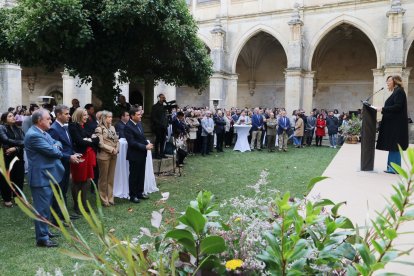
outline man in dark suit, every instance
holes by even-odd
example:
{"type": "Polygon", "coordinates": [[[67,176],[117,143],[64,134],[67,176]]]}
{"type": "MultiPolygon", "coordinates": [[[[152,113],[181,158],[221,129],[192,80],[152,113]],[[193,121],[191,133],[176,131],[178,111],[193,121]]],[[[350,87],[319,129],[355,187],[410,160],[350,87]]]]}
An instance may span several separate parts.
{"type": "MultiPolygon", "coordinates": [[[[61,143],[53,139],[46,131],[50,128],[51,120],[49,112],[44,109],[39,109],[33,113],[32,118],[33,125],[26,134],[24,144],[28,159],[28,181],[31,189],[33,200],[33,204],[39,216],[49,220],[51,214],[50,209],[53,193],[49,183],[50,179],[49,174],[58,182],[62,180],[64,172],[64,168],[60,160],[63,156],[61,150],[62,147],[61,143]]],[[[57,235],[50,233],[47,224],[36,220],[35,227],[37,246],[44,247],[56,247],[57,243],[49,239],[57,235]]]]}
{"type": "MultiPolygon", "coordinates": [[[[55,111],[56,119],[49,130],[51,137],[62,144],[62,153],[63,155],[61,159],[62,165],[64,166],[65,172],[61,181],[59,185],[62,191],[63,196],[65,204],[67,204],[67,197],[66,197],[69,185],[70,171],[70,163],[79,163],[81,155],[79,154],[75,154],[72,147],[72,142],[67,129],[67,124],[70,118],[69,112],[69,108],[63,105],[59,105],[55,107],[55,111]]],[[[55,198],[52,205],[53,209],[57,211],[59,217],[63,218],[62,214],[55,198]]],[[[72,213],[71,219],[76,219],[80,217],[72,213]]]]}
{"type": "Polygon", "coordinates": [[[129,181],[129,189],[130,201],[134,203],[139,203],[141,199],[148,199],[149,197],[143,194],[144,190],[145,170],[147,151],[152,149],[153,145],[146,140],[141,122],[142,116],[142,111],[132,108],[129,113],[130,119],[126,125],[124,131],[125,137],[128,143],[127,158],[129,161],[130,170],[129,181]]]}
{"type": "Polygon", "coordinates": [[[279,137],[279,151],[287,151],[287,142],[289,138],[289,134],[290,122],[289,118],[286,115],[286,111],[282,110],[280,116],[278,120],[278,128],[277,132],[279,137]]]}
{"type": "Polygon", "coordinates": [[[168,125],[168,117],[166,108],[164,106],[165,101],[166,103],[166,98],[164,94],[158,94],[158,103],[154,104],[152,108],[151,115],[152,129],[155,136],[155,147],[154,158],[158,159],[167,158],[164,152],[164,147],[168,125]]]}
{"type": "Polygon", "coordinates": [[[125,138],[124,131],[125,126],[130,119],[129,112],[130,111],[123,111],[121,115],[121,118],[115,125],[116,132],[118,132],[119,138],[125,138]]]}

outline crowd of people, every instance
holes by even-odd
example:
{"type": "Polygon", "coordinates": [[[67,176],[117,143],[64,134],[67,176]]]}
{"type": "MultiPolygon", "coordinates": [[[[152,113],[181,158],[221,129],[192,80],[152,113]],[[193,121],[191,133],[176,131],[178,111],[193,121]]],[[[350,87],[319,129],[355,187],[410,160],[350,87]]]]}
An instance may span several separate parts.
{"type": "MultiPolygon", "coordinates": [[[[81,213],[81,206],[88,212],[87,200],[91,179],[96,183],[103,206],[110,207],[115,204],[113,191],[115,178],[115,169],[120,148],[120,139],[125,139],[127,146],[126,158],[129,163],[129,199],[133,204],[149,198],[144,189],[147,155],[151,150],[155,159],[175,157],[177,166],[182,167],[187,155],[200,154],[207,157],[214,149],[219,153],[233,146],[238,139],[235,125],[246,125],[250,128],[248,139],[251,151],[266,149],[270,152],[279,151],[288,151],[288,141],[292,139],[293,147],[300,148],[307,146],[322,146],[322,139],[328,134],[330,147],[335,148],[342,143],[341,126],[347,126],[350,114],[340,113],[336,110],[328,111],[315,109],[306,114],[304,110],[295,110],[290,117],[283,108],[246,108],[216,109],[187,107],[180,108],[172,102],[167,102],[164,95],[160,94],[150,114],[152,131],[155,136],[154,145],[147,140],[143,126],[141,122],[144,111],[141,107],[131,106],[122,96],[118,106],[121,111],[121,115],[117,123],[113,125],[113,115],[111,111],[103,110],[96,113],[93,104],[86,104],[84,108],[80,107],[78,99],[73,99],[72,106],[58,105],[53,107],[32,105],[27,111],[23,107],[12,108],[1,114],[0,139],[6,168],[10,171],[9,175],[10,181],[14,184],[12,189],[4,177],[0,175],[0,191],[5,207],[13,207],[13,197],[21,195],[26,174],[32,197],[34,207],[40,216],[57,223],[51,216],[50,206],[54,209],[59,217],[64,218],[50,186],[50,178],[54,179],[57,186],[61,189],[64,203],[67,204],[67,195],[70,189],[73,200],[73,211],[70,215],[71,219],[77,219],[81,213]]],[[[392,93],[383,106],[376,109],[384,115],[379,130],[377,149],[389,151],[386,173],[394,173],[391,163],[401,164],[401,157],[396,145],[401,145],[404,151],[408,146],[407,103],[400,76],[388,76],[387,81],[388,90],[392,93]]],[[[48,224],[41,221],[35,221],[36,245],[42,247],[54,247],[58,245],[52,238],[57,235],[49,231],[48,224]]],[[[362,116],[359,110],[354,116],[362,116]]]]}
{"type": "MultiPolygon", "coordinates": [[[[341,127],[347,125],[350,117],[345,113],[340,114],[337,109],[330,111],[313,109],[308,115],[302,110],[295,110],[290,117],[283,108],[248,108],[240,109],[236,108],[211,110],[207,107],[201,108],[188,107],[184,108],[173,108],[170,115],[172,128],[171,132],[173,136],[166,144],[173,144],[179,139],[183,139],[186,143],[181,147],[190,155],[199,153],[203,156],[209,155],[214,149],[218,152],[223,152],[223,148],[230,148],[237,142],[237,132],[234,126],[241,125],[251,125],[248,137],[251,151],[266,149],[270,152],[288,150],[288,143],[292,142],[294,147],[299,148],[306,146],[322,146],[322,139],[328,134],[329,146],[333,148],[343,144],[344,140],[341,134],[341,127]]],[[[164,158],[163,148],[155,151],[155,158],[164,158]]],[[[164,141],[168,128],[168,122],[166,122],[162,132],[164,141]]],[[[177,165],[183,165],[178,157],[177,165]]],[[[355,116],[361,116],[358,110],[355,116]]]]}
{"type": "MultiPolygon", "coordinates": [[[[104,109],[96,113],[93,104],[86,104],[83,109],[76,98],[72,100],[72,107],[57,105],[52,109],[31,105],[27,111],[22,107],[12,108],[1,115],[0,136],[6,167],[9,168],[13,160],[18,157],[10,173],[10,179],[15,185],[14,191],[9,186],[3,176],[0,180],[0,190],[5,207],[13,207],[13,198],[22,192],[26,172],[32,194],[33,204],[40,215],[56,224],[50,212],[51,205],[62,220],[63,216],[50,187],[50,175],[53,177],[62,191],[63,200],[67,205],[67,194],[70,193],[73,199],[73,211],[70,215],[71,219],[78,219],[81,213],[80,204],[89,212],[86,200],[91,189],[90,185],[91,179],[96,183],[103,206],[108,207],[115,205],[113,192],[116,162],[120,147],[119,139],[125,139],[128,144],[126,157],[129,163],[129,199],[133,204],[149,197],[144,192],[145,168],[147,152],[153,152],[154,159],[176,157],[176,165],[182,167],[187,155],[200,154],[207,157],[214,149],[219,153],[233,146],[238,138],[234,125],[251,125],[249,140],[251,151],[266,148],[271,152],[277,150],[288,151],[288,139],[293,139],[294,147],[311,146],[316,135],[315,145],[320,147],[327,128],[331,147],[336,147],[338,129],[340,125],[346,123],[347,116],[336,111],[313,110],[306,116],[304,110],[298,110],[288,117],[284,109],[248,108],[240,109],[236,108],[211,110],[207,108],[183,108],[167,103],[164,94],[159,94],[157,103],[152,107],[151,118],[151,129],[155,137],[154,145],[146,139],[141,121],[144,112],[141,107],[132,106],[123,99],[120,103],[121,115],[117,123],[113,124],[113,113],[104,109]]],[[[45,223],[36,220],[35,227],[37,245],[47,247],[58,246],[51,238],[56,235],[51,233],[45,223]]]]}

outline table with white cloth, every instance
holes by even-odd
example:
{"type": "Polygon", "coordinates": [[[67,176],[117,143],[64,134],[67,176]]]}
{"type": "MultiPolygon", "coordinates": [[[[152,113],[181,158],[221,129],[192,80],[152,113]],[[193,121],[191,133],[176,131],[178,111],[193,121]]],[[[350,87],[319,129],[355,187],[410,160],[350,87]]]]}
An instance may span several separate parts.
{"type": "Polygon", "coordinates": [[[250,151],[250,146],[248,142],[248,139],[249,131],[251,127],[251,125],[234,125],[234,127],[237,132],[237,140],[233,150],[236,150],[241,152],[250,151]]]}
{"type": "MultiPolygon", "coordinates": [[[[125,138],[122,138],[119,140],[120,144],[119,153],[117,157],[116,169],[115,170],[114,190],[113,192],[115,197],[122,198],[129,198],[129,163],[126,158],[127,154],[128,144],[125,138]]],[[[155,192],[159,190],[156,185],[155,174],[154,176],[153,165],[151,150],[148,150],[147,154],[145,171],[144,194],[147,194],[155,192]]]]}
{"type": "Polygon", "coordinates": [[[129,198],[129,163],[127,159],[126,160],[127,154],[128,144],[125,138],[120,138],[119,141],[120,144],[119,149],[115,171],[114,184],[113,193],[115,197],[122,198],[129,198]]]}

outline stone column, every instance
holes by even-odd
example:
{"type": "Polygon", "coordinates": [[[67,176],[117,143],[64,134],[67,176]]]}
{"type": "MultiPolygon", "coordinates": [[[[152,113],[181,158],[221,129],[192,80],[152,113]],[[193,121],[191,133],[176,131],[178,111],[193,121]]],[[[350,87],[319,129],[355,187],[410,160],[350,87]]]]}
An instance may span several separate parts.
{"type": "MultiPolygon", "coordinates": [[[[288,67],[285,71],[285,107],[289,115],[294,110],[302,107],[303,101],[302,97],[303,85],[303,79],[302,60],[303,56],[302,51],[302,31],[303,23],[300,17],[298,4],[295,4],[291,19],[288,23],[290,27],[290,36],[288,46],[287,55],[288,67]]],[[[309,105],[309,98],[307,101],[309,105]]]]}
{"type": "Polygon", "coordinates": [[[407,95],[408,95],[409,83],[410,71],[411,73],[412,67],[407,67],[402,70],[402,78],[404,89],[407,95]]]}
{"type": "MultiPolygon", "coordinates": [[[[75,96],[76,89],[75,85],[75,78],[69,75],[69,74],[66,69],[65,71],[60,74],[62,74],[63,84],[63,104],[69,107],[73,106],[72,105],[71,102],[73,98],[77,98],[75,96]]],[[[82,106],[81,102],[80,105],[81,106],[82,106]]]]}
{"type": "Polygon", "coordinates": [[[301,100],[303,81],[303,73],[301,69],[286,69],[285,72],[285,107],[287,114],[291,114],[295,110],[302,107],[302,98],[301,100]]]}
{"type": "Polygon", "coordinates": [[[302,97],[303,97],[302,107],[308,115],[311,110],[312,112],[313,106],[314,84],[314,79],[315,73],[316,72],[312,71],[311,72],[307,72],[304,74],[303,89],[303,93],[302,97]]]}
{"type": "Polygon", "coordinates": [[[381,91],[374,95],[372,101],[371,101],[373,105],[378,107],[383,106],[384,103],[387,95],[389,95],[387,90],[384,72],[384,69],[373,69],[372,68],[374,81],[373,82],[373,90],[372,94],[378,91],[382,88],[385,88],[381,91]]]}
{"type": "Polygon", "coordinates": [[[391,4],[391,9],[385,14],[388,18],[388,29],[387,36],[386,49],[385,62],[386,66],[400,65],[403,66],[404,62],[404,40],[402,28],[403,26],[403,17],[405,13],[405,9],[403,9],[400,0],[393,0],[391,4]]]}
{"type": "Polygon", "coordinates": [[[224,105],[226,109],[230,109],[232,107],[238,107],[237,98],[237,86],[238,76],[237,74],[233,74],[229,76],[227,80],[227,91],[225,101],[225,105],[224,105]]]}
{"type": "Polygon", "coordinates": [[[213,61],[213,75],[210,79],[210,87],[209,104],[210,108],[214,108],[213,101],[219,100],[218,108],[224,105],[223,101],[225,100],[224,81],[225,83],[224,66],[224,44],[225,32],[221,24],[220,19],[217,19],[214,29],[211,32],[213,40],[213,47],[211,50],[211,57],[213,61]]]}
{"type": "Polygon", "coordinates": [[[82,108],[85,104],[92,103],[92,99],[91,84],[81,84],[81,80],[77,77],[71,77],[67,70],[66,70],[60,74],[62,74],[63,84],[63,104],[71,108],[72,104],[71,103],[74,98],[78,99],[82,108]]]}
{"type": "Polygon", "coordinates": [[[15,64],[4,63],[0,65],[0,109],[2,112],[7,111],[8,107],[15,107],[18,105],[22,105],[22,70],[20,66],[15,64]]]}
{"type": "Polygon", "coordinates": [[[158,81],[157,85],[154,88],[154,104],[157,100],[157,96],[162,93],[163,94],[166,96],[166,100],[169,101],[176,100],[176,86],[169,85],[167,84],[163,81],[158,81]]]}
{"type": "Polygon", "coordinates": [[[225,105],[224,100],[225,102],[224,89],[224,82],[223,75],[219,73],[214,73],[212,77],[210,79],[210,86],[209,105],[210,109],[214,109],[214,101],[218,101],[218,103],[217,107],[221,107],[225,105]]]}

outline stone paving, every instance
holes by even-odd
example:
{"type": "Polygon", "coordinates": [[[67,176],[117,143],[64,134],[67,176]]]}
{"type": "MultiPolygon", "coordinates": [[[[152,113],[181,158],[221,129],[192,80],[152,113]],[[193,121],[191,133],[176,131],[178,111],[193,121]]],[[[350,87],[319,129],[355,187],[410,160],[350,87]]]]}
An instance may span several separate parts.
{"type": "MultiPolygon", "coordinates": [[[[398,182],[400,176],[388,174],[383,172],[386,168],[387,152],[379,151],[375,151],[375,159],[374,172],[364,172],[360,171],[360,161],[361,145],[344,144],[322,175],[330,177],[329,178],[317,184],[311,192],[311,196],[320,194],[322,198],[328,198],[338,203],[344,201],[348,203],[340,209],[342,214],[350,218],[356,224],[363,226],[376,216],[374,211],[382,211],[385,205],[384,196],[389,197],[393,192],[391,185],[398,182]]],[[[400,236],[396,242],[397,248],[406,250],[413,246],[414,235],[414,222],[407,222],[398,230],[404,232],[412,231],[413,233],[400,236]]],[[[414,267],[397,263],[390,263],[386,268],[386,272],[400,273],[406,275],[414,275],[414,267]]],[[[414,253],[408,256],[402,256],[397,260],[414,262],[414,253]]],[[[407,165],[403,165],[403,168],[407,169],[407,165]]],[[[414,147],[411,143],[409,147],[414,147]]]]}

